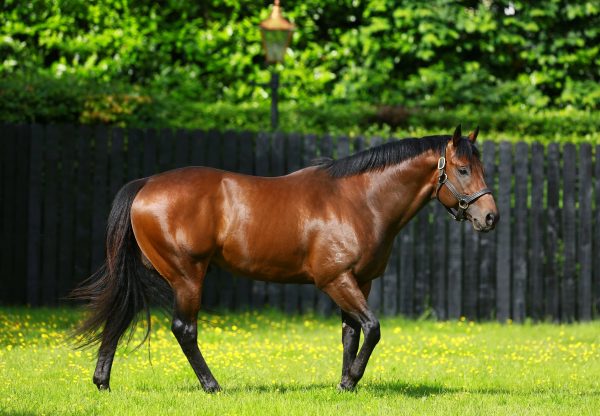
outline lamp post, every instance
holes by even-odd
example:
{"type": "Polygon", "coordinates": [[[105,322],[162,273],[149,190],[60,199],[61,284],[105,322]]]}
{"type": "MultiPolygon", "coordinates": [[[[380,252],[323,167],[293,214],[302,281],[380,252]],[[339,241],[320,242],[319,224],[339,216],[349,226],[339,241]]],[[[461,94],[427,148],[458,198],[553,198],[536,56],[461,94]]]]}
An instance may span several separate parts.
{"type": "MultiPolygon", "coordinates": [[[[274,0],[274,2],[270,16],[265,20],[260,23],[263,47],[265,54],[267,64],[272,64],[283,63],[286,51],[291,39],[295,26],[288,21],[282,16],[280,4],[279,0],[274,0]]],[[[271,78],[270,82],[271,94],[271,124],[273,131],[278,127],[278,100],[279,74],[275,66],[271,66],[271,78]]]]}

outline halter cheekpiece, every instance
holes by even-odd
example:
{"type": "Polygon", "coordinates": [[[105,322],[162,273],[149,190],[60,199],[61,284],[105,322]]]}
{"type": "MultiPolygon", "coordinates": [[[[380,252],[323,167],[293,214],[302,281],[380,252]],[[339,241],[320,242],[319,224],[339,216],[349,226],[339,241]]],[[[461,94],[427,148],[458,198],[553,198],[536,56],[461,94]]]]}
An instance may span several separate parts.
{"type": "Polygon", "coordinates": [[[462,194],[459,192],[449,179],[445,171],[446,165],[446,146],[444,146],[443,152],[439,159],[437,168],[439,173],[438,178],[438,182],[436,190],[436,197],[455,221],[466,221],[466,212],[470,204],[485,194],[492,194],[491,190],[488,188],[484,188],[470,195],[462,194]],[[444,183],[458,201],[458,208],[455,212],[453,209],[446,206],[439,200],[439,192],[444,183]]]}

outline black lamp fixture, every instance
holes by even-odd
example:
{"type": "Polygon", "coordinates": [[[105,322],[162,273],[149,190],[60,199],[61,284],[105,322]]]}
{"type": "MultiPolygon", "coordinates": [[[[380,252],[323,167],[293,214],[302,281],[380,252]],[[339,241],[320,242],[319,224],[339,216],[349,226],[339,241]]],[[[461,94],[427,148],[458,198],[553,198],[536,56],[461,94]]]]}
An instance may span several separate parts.
{"type": "MultiPolygon", "coordinates": [[[[283,17],[279,0],[274,0],[274,2],[270,16],[260,23],[263,47],[265,54],[267,64],[272,64],[283,63],[286,51],[290,43],[295,26],[283,17]]],[[[270,83],[271,91],[271,127],[275,130],[278,124],[278,100],[279,74],[276,69],[272,66],[270,83]]]]}

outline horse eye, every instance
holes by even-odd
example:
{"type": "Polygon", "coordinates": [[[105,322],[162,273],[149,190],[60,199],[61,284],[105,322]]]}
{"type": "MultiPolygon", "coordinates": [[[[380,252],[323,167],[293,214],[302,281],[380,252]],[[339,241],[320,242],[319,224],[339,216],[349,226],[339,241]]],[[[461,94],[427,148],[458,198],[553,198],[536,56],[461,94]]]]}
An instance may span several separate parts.
{"type": "Polygon", "coordinates": [[[468,169],[463,167],[460,167],[458,170],[461,175],[467,175],[468,173],[468,169]]]}

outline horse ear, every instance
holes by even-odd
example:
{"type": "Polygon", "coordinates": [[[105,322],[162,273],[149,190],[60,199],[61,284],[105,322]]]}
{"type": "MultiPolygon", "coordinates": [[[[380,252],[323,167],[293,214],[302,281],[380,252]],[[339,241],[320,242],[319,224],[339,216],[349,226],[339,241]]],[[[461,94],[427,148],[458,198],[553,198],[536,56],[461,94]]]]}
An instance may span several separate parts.
{"type": "Polygon", "coordinates": [[[478,125],[474,131],[469,133],[468,137],[470,141],[474,144],[476,141],[478,134],[479,130],[479,126],[478,125]]]}
{"type": "Polygon", "coordinates": [[[461,128],[461,124],[459,124],[456,128],[453,134],[452,138],[453,146],[457,147],[460,139],[461,139],[462,135],[461,128]]]}

